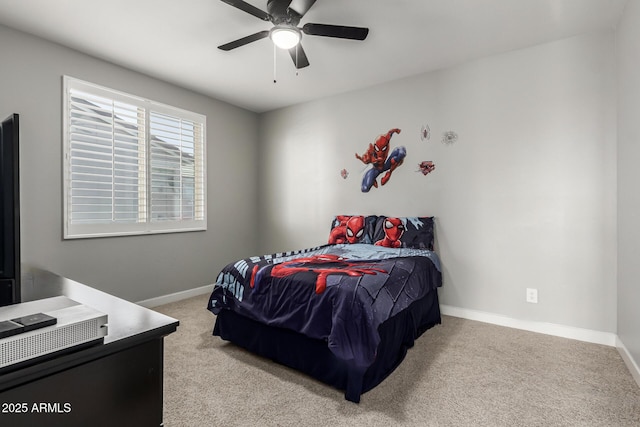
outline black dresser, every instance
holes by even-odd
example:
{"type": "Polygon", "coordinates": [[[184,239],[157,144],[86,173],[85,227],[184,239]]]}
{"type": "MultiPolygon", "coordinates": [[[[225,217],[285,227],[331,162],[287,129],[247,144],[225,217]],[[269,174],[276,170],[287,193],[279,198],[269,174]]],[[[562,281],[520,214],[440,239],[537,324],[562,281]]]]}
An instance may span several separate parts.
{"type": "Polygon", "coordinates": [[[22,302],[58,296],[64,296],[108,315],[108,333],[103,343],[69,352],[19,369],[4,369],[0,375],[0,425],[16,427],[21,426],[137,426],[163,426],[163,338],[176,330],[179,322],[172,318],[76,282],[39,269],[25,267],[22,272],[21,291],[22,302]]]}

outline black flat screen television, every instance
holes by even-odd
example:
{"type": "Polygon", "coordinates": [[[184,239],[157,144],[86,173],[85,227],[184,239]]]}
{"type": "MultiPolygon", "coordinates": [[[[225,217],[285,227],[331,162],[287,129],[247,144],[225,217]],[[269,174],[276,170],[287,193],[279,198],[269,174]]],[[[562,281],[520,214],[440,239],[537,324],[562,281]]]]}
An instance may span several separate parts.
{"type": "Polygon", "coordinates": [[[3,306],[20,302],[20,217],[19,184],[19,114],[13,114],[0,123],[0,243],[0,306],[3,306]]]}

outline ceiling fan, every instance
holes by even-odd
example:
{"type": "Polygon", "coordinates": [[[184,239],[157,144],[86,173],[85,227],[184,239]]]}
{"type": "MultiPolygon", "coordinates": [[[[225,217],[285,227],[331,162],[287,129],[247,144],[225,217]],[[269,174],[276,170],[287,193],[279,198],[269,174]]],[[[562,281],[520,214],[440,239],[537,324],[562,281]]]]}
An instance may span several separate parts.
{"type": "Polygon", "coordinates": [[[306,23],[301,28],[297,27],[301,19],[316,2],[316,0],[267,0],[267,12],[266,12],[242,0],[222,0],[223,2],[252,15],[264,21],[270,21],[274,26],[269,30],[264,30],[217,47],[222,50],[228,51],[269,36],[277,47],[288,50],[297,69],[307,67],[310,63],[300,43],[302,34],[356,40],[363,40],[368,36],[369,28],[310,23],[306,23]]]}

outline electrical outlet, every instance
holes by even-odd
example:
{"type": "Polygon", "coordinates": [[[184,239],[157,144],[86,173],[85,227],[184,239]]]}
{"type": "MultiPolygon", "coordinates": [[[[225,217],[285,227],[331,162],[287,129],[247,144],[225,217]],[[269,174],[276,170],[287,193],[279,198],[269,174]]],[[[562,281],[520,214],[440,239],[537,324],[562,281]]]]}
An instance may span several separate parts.
{"type": "Polygon", "coordinates": [[[530,303],[538,303],[538,290],[533,288],[527,288],[526,291],[526,301],[530,303]]]}

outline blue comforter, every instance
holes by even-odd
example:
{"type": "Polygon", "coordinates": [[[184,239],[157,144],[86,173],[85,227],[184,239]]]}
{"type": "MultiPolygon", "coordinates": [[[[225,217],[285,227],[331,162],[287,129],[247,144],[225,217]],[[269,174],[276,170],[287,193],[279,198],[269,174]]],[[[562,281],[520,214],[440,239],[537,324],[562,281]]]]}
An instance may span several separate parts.
{"type": "Polygon", "coordinates": [[[298,251],[247,258],[228,265],[220,272],[210,298],[208,309],[217,315],[221,310],[232,310],[239,314],[268,325],[289,329],[313,338],[326,340],[331,351],[338,357],[363,367],[373,364],[380,339],[377,329],[382,323],[441,285],[441,276],[439,260],[435,252],[422,249],[388,248],[366,244],[336,244],[298,251]]]}

